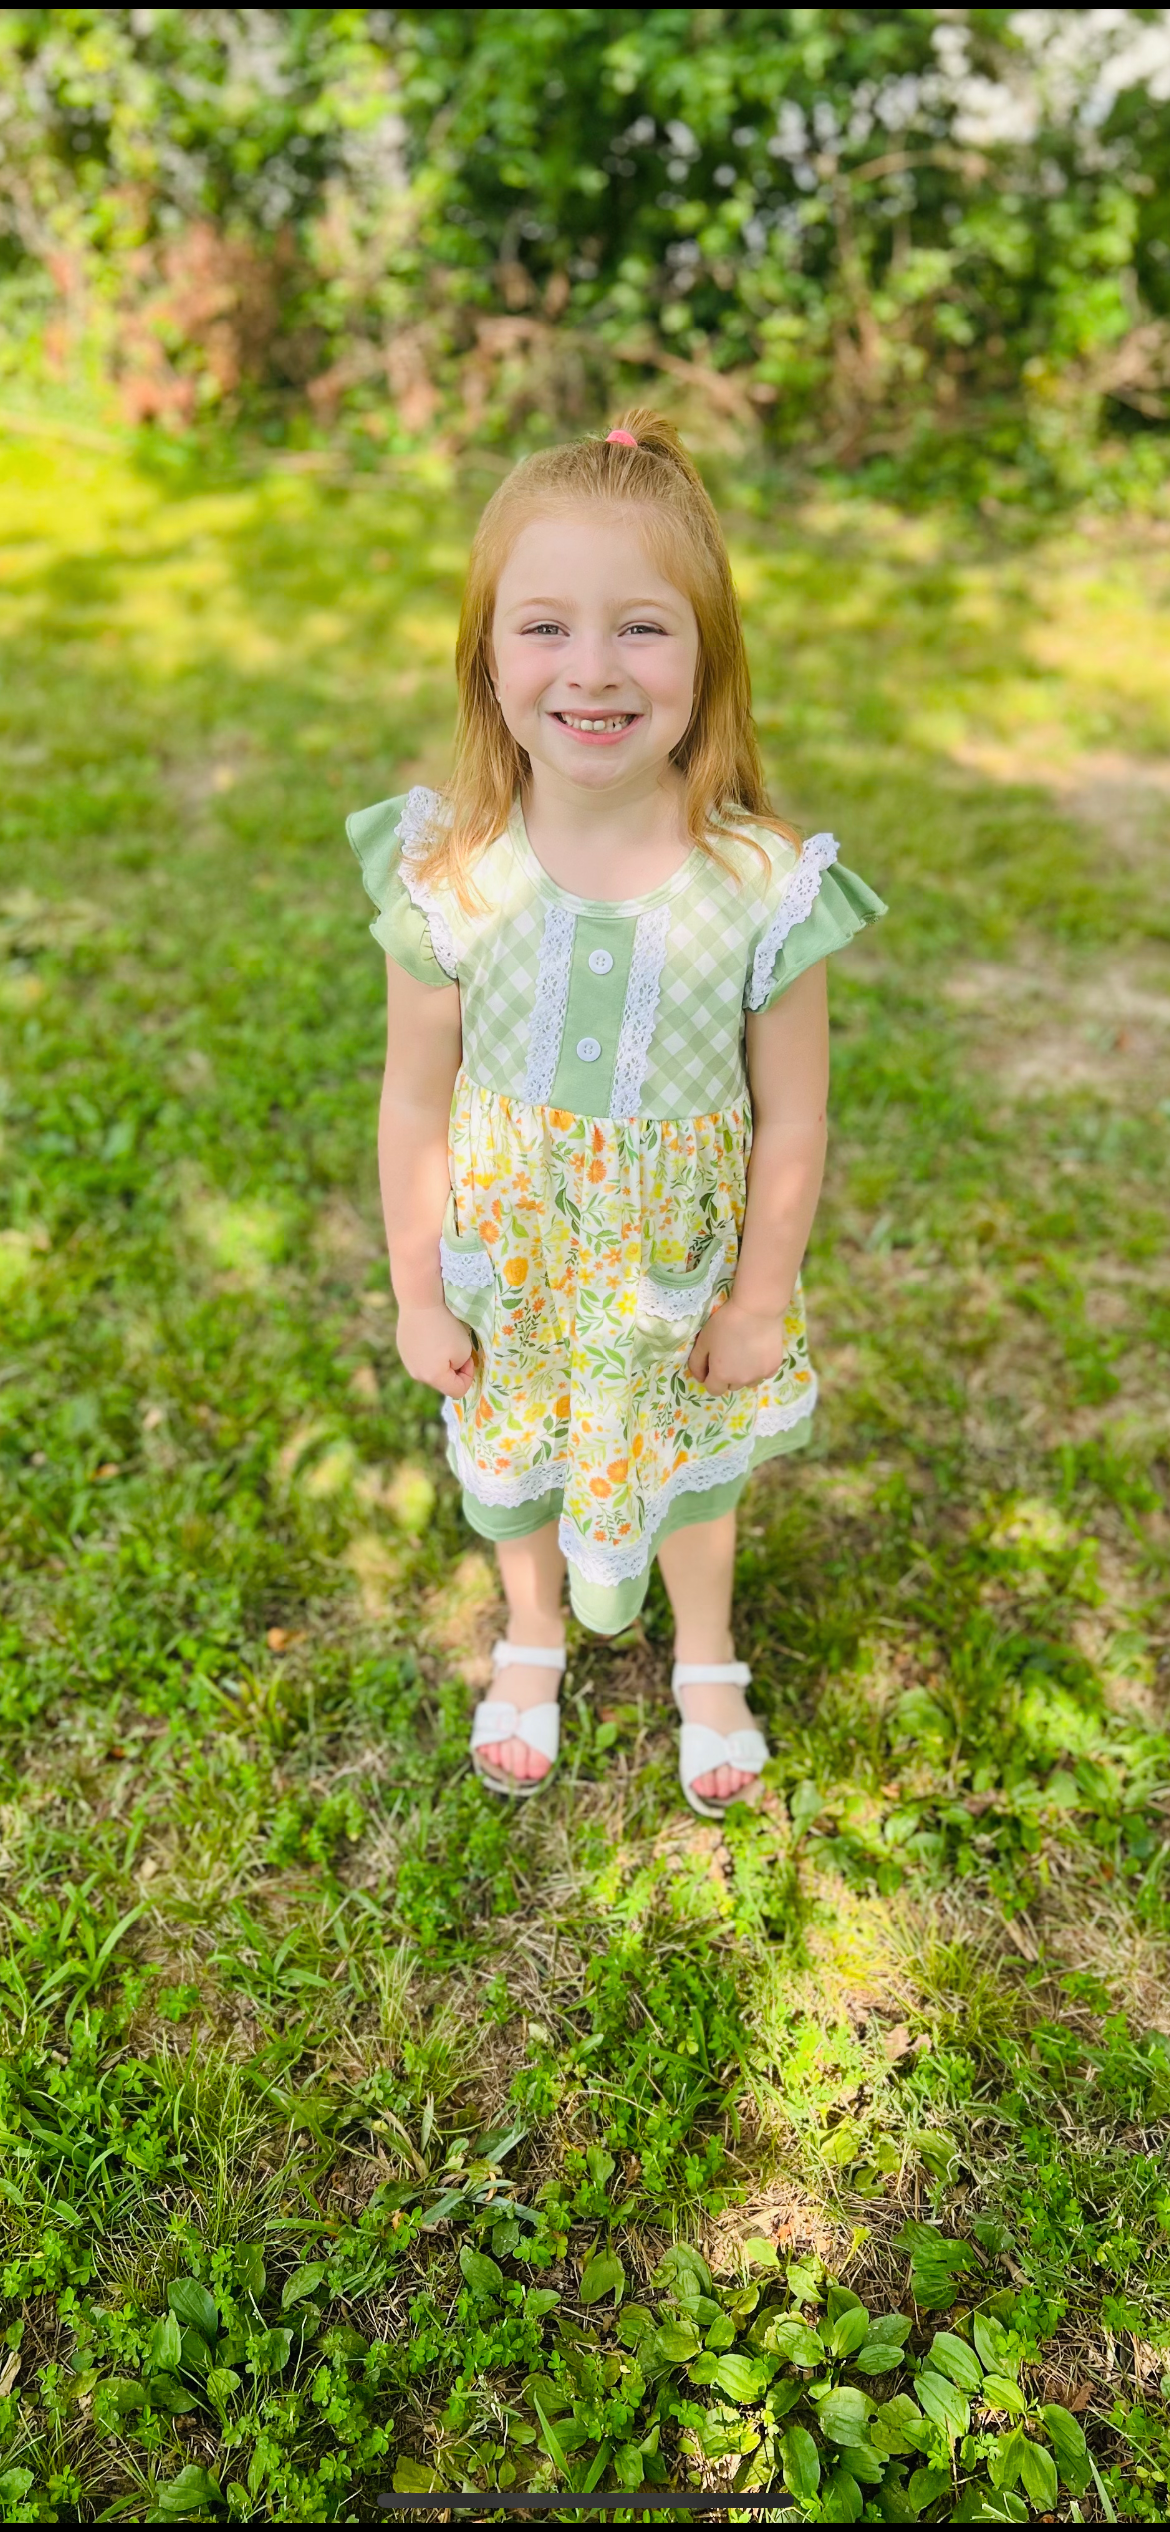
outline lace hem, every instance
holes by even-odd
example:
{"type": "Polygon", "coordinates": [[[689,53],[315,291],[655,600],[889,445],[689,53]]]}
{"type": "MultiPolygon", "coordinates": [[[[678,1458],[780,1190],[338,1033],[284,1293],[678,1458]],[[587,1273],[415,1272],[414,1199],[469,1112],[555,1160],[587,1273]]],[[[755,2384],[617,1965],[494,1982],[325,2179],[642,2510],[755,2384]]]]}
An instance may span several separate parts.
{"type": "Polygon", "coordinates": [[[801,850],[801,857],[789,881],[783,897],[756,950],[745,1006],[750,1010],[759,1010],[765,1002],[777,956],[790,931],[809,916],[819,891],[825,871],[837,858],[839,849],[836,839],[825,831],[806,839],[801,850]]]}
{"type": "Polygon", "coordinates": [[[564,1489],[569,1477],[568,1463],[564,1460],[540,1463],[512,1477],[504,1477],[483,1472],[475,1466],[462,1439],[452,1400],[444,1401],[443,1416],[460,1483],[474,1499],[488,1506],[510,1509],[538,1500],[546,1494],[564,1489]]]}
{"type": "Polygon", "coordinates": [[[434,893],[420,880],[412,866],[428,840],[435,813],[440,804],[439,795],[424,786],[414,786],[408,794],[400,818],[398,832],[401,844],[400,872],[403,884],[411,901],[426,918],[432,951],[438,964],[452,981],[458,980],[458,949],[447,919],[434,893]]]}
{"type": "Polygon", "coordinates": [[[637,922],[612,1083],[610,1115],[618,1119],[637,1115],[657,1014],[662,970],[666,953],[671,909],[667,903],[642,914],[637,922]]]}
{"type": "Polygon", "coordinates": [[[444,1239],[440,1239],[440,1261],[442,1281],[460,1289],[475,1289],[491,1287],[493,1281],[493,1269],[491,1259],[486,1250],[465,1251],[454,1248],[444,1239]]]}
{"type": "Polygon", "coordinates": [[[552,903],[547,910],[539,957],[537,982],[529,1035],[527,1067],[523,1097],[536,1106],[549,1104],[559,1059],[569,992],[576,918],[571,909],[552,903]]]}
{"type": "Polygon", "coordinates": [[[561,1515],[558,1534],[561,1551],[586,1582],[607,1587],[639,1577],[654,1554],[656,1537],[676,1501],[686,1493],[709,1491],[744,1477],[749,1471],[756,1441],[793,1428],[812,1414],[816,1403],[817,1387],[815,1377],[797,1399],[760,1411],[752,1436],[712,1459],[682,1467],[670,1478],[647,1508],[644,1528],[639,1539],[613,1546],[584,1538],[568,1514],[561,1515]]]}
{"type": "MultiPolygon", "coordinates": [[[[587,1581],[608,1585],[639,1576],[653,1554],[655,1539],[675,1501],[684,1493],[708,1491],[747,1475],[757,1441],[794,1428],[813,1414],[818,1396],[815,1375],[797,1398],[760,1411],[751,1437],[706,1461],[698,1461],[675,1472],[647,1506],[644,1528],[638,1539],[615,1546],[584,1539],[570,1516],[562,1514],[558,1540],[567,1558],[587,1581]]],[[[463,1443],[452,1400],[444,1401],[443,1416],[459,1481],[473,1499],[493,1508],[514,1509],[566,1488],[570,1474],[568,1460],[546,1461],[508,1478],[478,1470],[463,1443]]]]}
{"type": "Polygon", "coordinates": [[[769,1408],[762,1409],[757,1419],[753,1440],[771,1437],[780,1432],[792,1429],[814,1411],[817,1402],[818,1388],[817,1376],[813,1374],[807,1387],[796,1400],[780,1402],[769,1408]]]}

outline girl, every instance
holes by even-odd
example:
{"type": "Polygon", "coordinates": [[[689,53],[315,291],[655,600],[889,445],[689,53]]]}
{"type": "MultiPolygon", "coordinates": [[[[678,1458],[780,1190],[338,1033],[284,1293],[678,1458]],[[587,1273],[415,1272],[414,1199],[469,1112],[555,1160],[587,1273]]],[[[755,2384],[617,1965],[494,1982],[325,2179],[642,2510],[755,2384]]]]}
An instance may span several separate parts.
{"type": "Polygon", "coordinates": [[[403,1365],[444,1395],[449,1454],[471,1528],[494,1543],[509,1615],[490,1698],[474,1711],[472,1763],[497,1792],[529,1796],[556,1764],[566,1560],[572,1608],[585,1627],[612,1635],[633,1621],[657,1555],[674,1616],[681,1787],[693,1809],[713,1818],[752,1789],[769,1754],[743,1697],[751,1672],[735,1659],[730,1625],[736,1504],[751,1470],[807,1441],[815,1398],[798,1276],[823,1177],[828,1053],[824,958],[885,909],[821,833],[801,844],[768,808],[750,706],[749,676],[727,551],[703,484],[668,422],[638,410],[610,434],[539,453],[518,465],[487,506],[473,548],[456,654],[461,707],[455,771],[444,796],[419,790],[355,814],[347,828],[379,915],[371,930],[388,955],[388,1047],[378,1149],[403,1365]]]}

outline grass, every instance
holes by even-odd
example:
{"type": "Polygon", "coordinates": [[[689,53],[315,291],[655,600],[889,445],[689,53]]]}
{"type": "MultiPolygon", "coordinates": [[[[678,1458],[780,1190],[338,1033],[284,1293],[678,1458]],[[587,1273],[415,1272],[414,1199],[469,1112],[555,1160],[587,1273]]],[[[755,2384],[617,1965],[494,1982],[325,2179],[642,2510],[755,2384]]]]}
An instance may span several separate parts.
{"type": "Polygon", "coordinates": [[[379,2487],[642,2486],[788,2484],[811,2519],[1163,2519],[1170,2455],[1167,1575],[1168,703],[1170,553],[1164,529],[1087,523],[1028,543],[855,502],[733,520],[764,734],[783,804],[838,833],[894,911],[834,976],[836,1145],[806,1281],[825,1398],[812,1453],[757,1482],[743,1517],[739,1639],[777,1755],[765,1808],[708,1828],[678,1805],[662,1599],[620,1645],[576,1644],[558,1784],[520,1815],[495,1808],[466,1772],[464,1722],[495,1622],[492,1571],[460,1525],[434,1407],[396,1365],[372,1157],[382,986],[342,812],[443,770],[460,566],[478,488],[419,473],[341,485],[273,469],[214,482],[25,437],[2,450],[0,1447],[2,1804],[0,2497],[11,2519],[363,2519],[379,2487]]]}

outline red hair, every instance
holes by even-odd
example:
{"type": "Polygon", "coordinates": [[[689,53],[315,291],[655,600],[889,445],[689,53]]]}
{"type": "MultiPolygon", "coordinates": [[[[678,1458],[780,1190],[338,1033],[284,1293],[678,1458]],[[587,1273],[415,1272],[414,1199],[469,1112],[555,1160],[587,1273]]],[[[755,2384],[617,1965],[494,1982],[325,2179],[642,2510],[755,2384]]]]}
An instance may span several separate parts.
{"type": "Polygon", "coordinates": [[[685,779],[685,823],[692,844],[719,860],[718,832],[752,821],[799,840],[769,806],[753,716],[748,661],[726,543],[707,490],[671,423],[640,407],[622,417],[623,439],[585,438],[521,460],[487,504],[473,542],[456,646],[459,709],[454,770],[430,841],[420,858],[420,876],[449,884],[464,903],[471,900],[470,872],[477,855],[500,834],[530,775],[530,760],[504,722],[493,681],[492,629],[498,580],[517,535],[532,518],[595,502],[637,513],[637,529],[655,563],[695,609],[699,652],[692,720],[671,758],[685,779]]]}

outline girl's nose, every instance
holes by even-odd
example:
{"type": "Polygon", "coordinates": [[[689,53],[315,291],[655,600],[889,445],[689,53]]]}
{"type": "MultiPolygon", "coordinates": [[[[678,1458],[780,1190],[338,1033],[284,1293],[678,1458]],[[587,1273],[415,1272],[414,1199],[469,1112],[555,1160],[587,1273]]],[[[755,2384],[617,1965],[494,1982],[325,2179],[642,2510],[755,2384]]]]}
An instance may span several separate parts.
{"type": "Polygon", "coordinates": [[[591,693],[598,693],[614,689],[622,682],[623,674],[622,664],[604,640],[591,641],[586,639],[576,646],[569,666],[567,682],[575,689],[591,693]]]}

